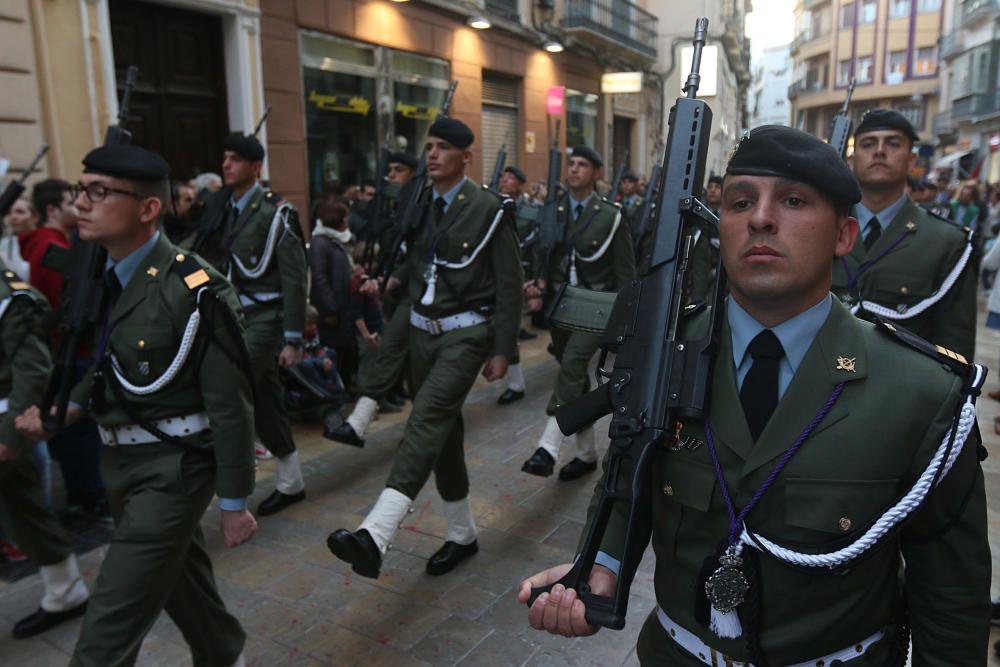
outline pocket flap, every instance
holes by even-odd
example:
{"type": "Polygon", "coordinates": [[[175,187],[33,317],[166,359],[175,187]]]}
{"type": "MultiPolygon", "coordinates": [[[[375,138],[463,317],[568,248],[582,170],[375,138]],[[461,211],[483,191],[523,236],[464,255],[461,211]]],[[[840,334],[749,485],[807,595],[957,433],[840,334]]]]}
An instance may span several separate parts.
{"type": "Polygon", "coordinates": [[[898,479],[876,480],[842,480],[803,478],[787,478],[786,483],[786,521],[788,525],[834,534],[841,534],[861,529],[883,512],[896,500],[898,479]]]}
{"type": "Polygon", "coordinates": [[[716,482],[716,475],[714,467],[688,459],[686,451],[669,455],[668,464],[665,468],[660,489],[654,489],[654,492],[662,493],[669,499],[702,512],[708,512],[716,482]]]}

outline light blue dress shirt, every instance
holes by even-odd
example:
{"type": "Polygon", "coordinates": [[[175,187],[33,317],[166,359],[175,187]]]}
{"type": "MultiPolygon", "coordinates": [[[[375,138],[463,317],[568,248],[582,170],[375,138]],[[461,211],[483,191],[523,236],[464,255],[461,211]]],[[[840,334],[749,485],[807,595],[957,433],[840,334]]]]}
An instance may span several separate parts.
{"type": "Polygon", "coordinates": [[[236,208],[239,212],[243,212],[257,191],[261,190],[261,186],[259,182],[255,182],[253,186],[246,191],[238,200],[233,197],[230,200],[231,205],[236,208]]]}
{"type": "Polygon", "coordinates": [[[570,206],[570,211],[575,220],[577,206],[579,205],[584,207],[581,211],[581,217],[583,212],[587,208],[594,195],[593,190],[587,197],[582,200],[576,200],[572,195],[568,195],[570,206]]]}
{"type": "Polygon", "coordinates": [[[881,232],[889,225],[899,212],[910,200],[908,195],[904,192],[902,196],[889,206],[881,211],[875,212],[871,211],[859,202],[855,206],[856,216],[861,226],[861,238],[867,237],[872,219],[877,216],[881,232]]]}
{"type": "Polygon", "coordinates": [[[439,198],[443,198],[445,202],[444,212],[447,212],[462,186],[463,186],[468,179],[464,176],[456,185],[443,194],[439,193],[435,190],[434,195],[435,199],[439,198]]]}

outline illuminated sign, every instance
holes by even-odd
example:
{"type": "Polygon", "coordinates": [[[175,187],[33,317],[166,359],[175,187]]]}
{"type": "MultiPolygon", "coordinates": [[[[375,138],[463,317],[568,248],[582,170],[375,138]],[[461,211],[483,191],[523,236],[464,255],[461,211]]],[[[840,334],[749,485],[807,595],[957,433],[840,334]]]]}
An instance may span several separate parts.
{"type": "Polygon", "coordinates": [[[635,93],[641,92],[643,80],[643,72],[612,72],[603,74],[601,78],[601,91],[606,94],[635,93]]]}
{"type": "Polygon", "coordinates": [[[548,87],[546,98],[546,106],[547,114],[557,116],[561,116],[564,112],[565,107],[566,91],[565,87],[560,86],[548,87]]]}
{"type": "Polygon", "coordinates": [[[312,103],[319,109],[325,111],[332,111],[365,115],[369,114],[371,103],[366,99],[360,96],[340,95],[321,95],[312,89],[307,100],[312,103]]]}
{"type": "Polygon", "coordinates": [[[440,113],[440,109],[437,107],[423,105],[409,104],[398,101],[394,110],[405,118],[410,118],[420,120],[435,120],[440,113]]]}

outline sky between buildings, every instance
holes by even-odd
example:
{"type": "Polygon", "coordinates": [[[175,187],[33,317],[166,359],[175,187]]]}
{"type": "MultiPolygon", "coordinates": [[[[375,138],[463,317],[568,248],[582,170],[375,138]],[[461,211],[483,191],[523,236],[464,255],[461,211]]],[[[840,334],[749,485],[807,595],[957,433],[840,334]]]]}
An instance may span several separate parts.
{"type": "Polygon", "coordinates": [[[764,49],[774,46],[789,44],[794,37],[794,12],[795,0],[753,0],[753,10],[747,17],[746,27],[747,35],[751,40],[751,58],[755,61],[760,57],[764,49]]]}

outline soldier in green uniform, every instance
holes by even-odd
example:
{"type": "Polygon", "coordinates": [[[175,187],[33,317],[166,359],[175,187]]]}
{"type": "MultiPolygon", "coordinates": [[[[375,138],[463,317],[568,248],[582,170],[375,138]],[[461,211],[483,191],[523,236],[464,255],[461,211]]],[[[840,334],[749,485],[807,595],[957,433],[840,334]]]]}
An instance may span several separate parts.
{"type": "MultiPolygon", "coordinates": [[[[762,126],[745,137],[729,162],[722,205],[721,250],[730,288],[705,422],[683,420],[652,456],[649,505],[637,533],[651,538],[656,558],[654,588],[658,606],[649,616],[638,639],[638,660],[648,665],[838,665],[883,667],[905,663],[908,638],[903,628],[912,628],[913,665],[985,665],[989,626],[990,560],[983,475],[978,461],[973,398],[984,372],[889,324],[876,326],[853,317],[830,291],[833,259],[850,254],[859,226],[849,212],[862,195],[850,172],[831,146],[791,127],[762,126]],[[732,581],[732,611],[710,582],[732,581]],[[723,552],[744,561],[726,569],[719,559],[723,552]]],[[[567,636],[594,634],[576,591],[557,585],[534,602],[528,615],[531,626],[567,636]]],[[[601,596],[613,591],[622,554],[626,517],[622,505],[612,515],[589,585],[601,596]]],[[[527,602],[531,588],[554,584],[571,566],[563,564],[522,581],[518,599],[527,602]]],[[[708,318],[687,321],[694,328],[708,318]]]]}
{"type": "MultiPolygon", "coordinates": [[[[167,163],[159,155],[138,147],[117,145],[95,149],[84,158],[85,171],[74,191],[81,239],[101,244],[109,253],[104,275],[108,293],[95,355],[95,367],[72,392],[72,403],[88,411],[97,423],[106,448],[100,465],[116,526],[92,594],[71,663],[71,667],[120,667],[134,664],[145,634],[165,609],[191,647],[194,666],[207,667],[241,665],[245,635],[237,619],[228,613],[217,591],[199,522],[214,494],[220,497],[222,531],[227,547],[243,543],[254,534],[257,524],[245,505],[254,485],[251,379],[246,367],[248,357],[237,315],[239,304],[228,282],[196,256],[178,251],[157,228],[169,199],[167,163]]],[[[45,435],[37,406],[24,413],[17,426],[38,440],[45,435]]],[[[81,408],[70,409],[69,421],[81,416],[81,408]]]]}
{"type": "Polygon", "coordinates": [[[621,200],[621,206],[630,222],[635,221],[643,203],[643,198],[638,192],[638,176],[633,170],[626,170],[622,176],[620,188],[621,200]]]}
{"type": "MultiPolygon", "coordinates": [[[[598,291],[617,292],[634,280],[636,271],[630,232],[619,208],[603,199],[594,190],[604,164],[597,152],[586,146],[574,147],[568,161],[566,181],[569,191],[556,208],[565,234],[564,239],[552,252],[548,266],[544,267],[538,287],[554,296],[563,284],[577,285],[598,291]]],[[[549,417],[535,453],[521,466],[524,472],[541,476],[551,475],[563,441],[554,416],[555,409],[580,397],[589,390],[588,363],[599,348],[600,335],[554,328],[550,329],[556,357],[560,366],[555,388],[546,410],[549,417]]],[[[576,435],[576,456],[560,470],[559,479],[565,481],[576,479],[597,469],[597,455],[592,427],[587,427],[576,435]]],[[[529,288],[528,295],[537,310],[541,295],[529,288]]]]}
{"type": "Polygon", "coordinates": [[[913,147],[919,138],[909,121],[897,111],[877,109],[867,113],[855,132],[854,152],[851,163],[862,192],[861,202],[853,209],[863,235],[851,253],[834,263],[833,291],[860,317],[871,319],[875,316],[895,322],[931,342],[953,350],[971,360],[975,351],[976,309],[976,275],[972,260],[973,249],[970,230],[935,215],[914,203],[905,192],[908,174],[916,159],[913,147]]]}
{"type": "MultiPolygon", "coordinates": [[[[505,169],[499,185],[500,193],[515,202],[515,225],[518,238],[523,271],[526,276],[534,276],[534,266],[530,259],[534,256],[530,249],[537,231],[537,218],[540,207],[524,194],[524,189],[528,178],[520,168],[509,164],[505,169]]],[[[498,405],[507,405],[523,398],[526,390],[526,383],[518,352],[507,370],[505,389],[498,398],[498,405]]],[[[537,338],[536,334],[520,329],[519,340],[531,340],[537,338]]]]}
{"type": "Polygon", "coordinates": [[[20,639],[33,636],[83,613],[86,608],[88,592],[82,580],[70,537],[44,503],[40,478],[30,456],[34,443],[15,429],[15,418],[40,399],[46,390],[52,365],[46,336],[39,325],[46,306],[44,296],[22,281],[0,260],[0,529],[23,550],[30,560],[40,568],[44,587],[44,593],[39,609],[15,623],[13,637],[20,639]]]}
{"type": "Polygon", "coordinates": [[[253,367],[255,396],[254,422],[257,434],[263,444],[277,459],[276,489],[257,507],[259,516],[271,515],[305,498],[304,483],[285,402],[285,392],[279,377],[279,367],[289,367],[301,360],[307,296],[307,261],[296,209],[274,193],[263,189],[259,181],[265,150],[256,137],[236,134],[225,138],[222,170],[224,183],[232,189],[223,230],[224,265],[222,269],[235,288],[245,312],[245,330],[253,367]]]}
{"type": "Polygon", "coordinates": [[[378,577],[383,556],[412,502],[433,472],[437,490],[444,502],[448,525],[446,543],[428,560],[427,574],[442,575],[478,551],[477,532],[468,498],[469,482],[464,459],[461,407],[479,372],[489,381],[501,380],[516,349],[521,307],[522,276],[510,204],[465,177],[474,135],[463,122],[453,119],[439,119],[432,124],[425,149],[427,173],[432,185],[421,194],[421,221],[410,237],[407,261],[395,273],[386,287],[402,286],[412,307],[409,311],[408,355],[414,404],[385,489],[356,532],[340,529],[328,536],[328,548],[361,576],[378,577]]]}

